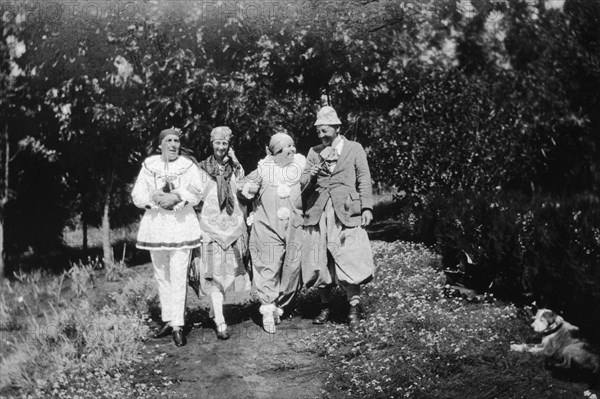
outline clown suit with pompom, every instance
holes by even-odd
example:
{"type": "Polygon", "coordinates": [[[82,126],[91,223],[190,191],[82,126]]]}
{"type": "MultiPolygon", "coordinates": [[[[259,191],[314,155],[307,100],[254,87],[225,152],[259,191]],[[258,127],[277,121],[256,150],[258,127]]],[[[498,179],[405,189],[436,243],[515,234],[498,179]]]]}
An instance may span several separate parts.
{"type": "Polygon", "coordinates": [[[252,225],[250,236],[250,248],[253,265],[253,284],[258,295],[261,305],[259,310],[263,317],[263,329],[269,333],[274,333],[283,313],[283,307],[290,303],[300,287],[300,256],[302,233],[302,205],[300,183],[300,177],[306,161],[303,155],[297,154],[293,139],[287,133],[279,132],[272,136],[267,150],[268,154],[258,165],[257,169],[248,175],[242,189],[242,195],[249,199],[253,199],[255,211],[251,217],[252,225]]]}

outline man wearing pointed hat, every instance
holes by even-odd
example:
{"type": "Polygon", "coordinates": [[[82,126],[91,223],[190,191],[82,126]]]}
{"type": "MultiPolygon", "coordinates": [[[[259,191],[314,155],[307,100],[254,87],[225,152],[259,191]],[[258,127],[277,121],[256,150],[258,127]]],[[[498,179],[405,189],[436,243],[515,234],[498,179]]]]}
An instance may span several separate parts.
{"type": "Polygon", "coordinates": [[[360,287],[372,279],[374,271],[373,259],[369,239],[364,228],[372,221],[372,210],[373,206],[371,177],[365,151],[361,144],[349,140],[340,134],[341,122],[332,106],[324,106],[318,112],[315,124],[321,144],[311,148],[307,156],[307,163],[302,173],[301,182],[305,195],[304,232],[302,263],[302,276],[306,287],[318,287],[321,299],[321,313],[313,320],[313,324],[324,324],[330,317],[331,290],[336,283],[345,290],[350,307],[348,319],[350,328],[357,328],[360,318],[360,287]]]}

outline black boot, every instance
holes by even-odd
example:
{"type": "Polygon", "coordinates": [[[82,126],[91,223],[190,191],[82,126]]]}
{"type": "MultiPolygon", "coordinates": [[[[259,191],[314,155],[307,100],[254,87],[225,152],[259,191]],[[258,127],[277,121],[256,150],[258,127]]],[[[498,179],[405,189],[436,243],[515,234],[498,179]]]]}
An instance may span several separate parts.
{"type": "Polygon", "coordinates": [[[178,329],[173,331],[173,340],[176,346],[180,347],[185,345],[186,343],[186,339],[183,333],[183,329],[178,329]]]}
{"type": "Polygon", "coordinates": [[[321,311],[319,315],[313,320],[313,324],[323,324],[327,322],[329,320],[330,316],[330,310],[329,306],[324,306],[321,311]]]}

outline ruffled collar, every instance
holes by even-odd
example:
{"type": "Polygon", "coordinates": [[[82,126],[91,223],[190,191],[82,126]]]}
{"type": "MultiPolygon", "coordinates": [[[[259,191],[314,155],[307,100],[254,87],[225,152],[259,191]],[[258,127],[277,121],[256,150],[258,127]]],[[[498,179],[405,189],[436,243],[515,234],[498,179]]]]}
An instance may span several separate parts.
{"type": "Polygon", "coordinates": [[[193,162],[189,159],[180,155],[176,160],[165,163],[162,159],[161,155],[154,155],[149,157],[144,161],[143,166],[147,169],[152,173],[156,175],[167,175],[174,176],[180,175],[186,172],[191,167],[195,166],[193,162]]]}
{"type": "Polygon", "coordinates": [[[271,155],[268,155],[260,161],[258,163],[258,170],[264,180],[265,180],[273,186],[277,186],[281,184],[293,185],[299,182],[302,171],[306,163],[306,158],[300,154],[295,154],[292,162],[283,167],[277,164],[271,155]]]}

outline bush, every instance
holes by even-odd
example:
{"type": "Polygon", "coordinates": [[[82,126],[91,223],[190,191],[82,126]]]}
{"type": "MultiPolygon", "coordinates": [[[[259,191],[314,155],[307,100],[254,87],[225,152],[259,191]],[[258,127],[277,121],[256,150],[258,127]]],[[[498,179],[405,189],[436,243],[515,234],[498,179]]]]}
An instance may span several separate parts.
{"type": "MultiPolygon", "coordinates": [[[[452,381],[456,376],[465,377],[463,368],[479,368],[491,360],[482,355],[491,356],[515,337],[515,332],[506,330],[502,324],[517,317],[517,310],[513,305],[504,306],[490,297],[480,297],[478,303],[467,304],[459,299],[446,298],[443,294],[444,275],[432,268],[440,259],[422,245],[396,242],[392,243],[372,243],[377,272],[374,280],[363,289],[363,302],[367,318],[361,322],[361,329],[352,333],[345,325],[329,325],[325,331],[317,333],[309,339],[318,342],[323,355],[330,359],[332,367],[326,380],[326,387],[333,397],[365,397],[374,398],[407,397],[431,397],[447,381],[452,381]]],[[[485,381],[477,381],[481,392],[485,387],[485,381]]],[[[459,394],[451,397],[464,397],[459,394]]]]}
{"type": "Polygon", "coordinates": [[[492,270],[495,276],[491,291],[503,298],[523,303],[535,300],[538,305],[552,308],[589,333],[594,341],[600,342],[600,321],[594,315],[600,313],[600,211],[600,204],[597,198],[584,196],[558,199],[539,195],[532,199],[515,193],[493,193],[485,194],[465,191],[446,197],[438,196],[416,207],[405,208],[404,212],[413,214],[415,239],[435,244],[437,251],[444,255],[458,249],[466,251],[480,267],[492,270]]]}
{"type": "Polygon", "coordinates": [[[364,318],[356,331],[350,331],[346,324],[328,324],[307,339],[307,343],[328,360],[325,381],[326,398],[364,397],[369,398],[517,398],[548,398],[548,386],[553,386],[552,393],[557,397],[572,397],[578,388],[570,381],[559,381],[543,370],[543,360],[527,354],[512,352],[508,349],[513,342],[540,342],[529,326],[531,308],[520,309],[512,304],[507,304],[490,295],[482,295],[468,301],[443,295],[444,274],[432,268],[440,261],[432,251],[423,246],[401,242],[388,243],[374,242],[373,249],[376,267],[375,279],[363,289],[364,318]]]}

